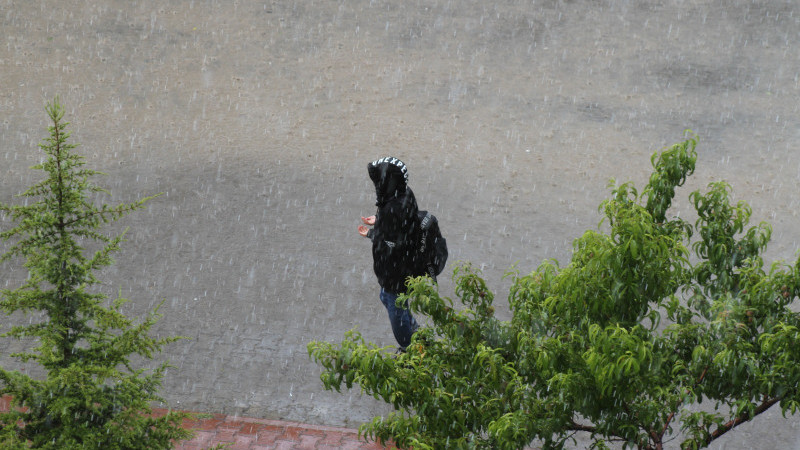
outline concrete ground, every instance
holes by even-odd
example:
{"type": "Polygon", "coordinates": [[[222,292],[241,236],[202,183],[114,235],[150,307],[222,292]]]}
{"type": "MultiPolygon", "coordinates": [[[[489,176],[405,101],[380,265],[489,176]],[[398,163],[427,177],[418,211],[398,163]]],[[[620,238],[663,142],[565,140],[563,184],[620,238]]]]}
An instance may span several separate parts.
{"type": "MultiPolygon", "coordinates": [[[[164,300],[157,334],[188,336],[159,356],[177,366],[168,372],[163,393],[171,408],[353,428],[390,408],[354,390],[340,394],[324,392],[305,345],[312,340],[338,341],[353,326],[378,345],[394,345],[371,268],[368,243],[356,235],[359,216],[373,213],[373,193],[364,168],[369,161],[390,154],[406,161],[418,202],[436,214],[450,246],[451,261],[468,260],[480,267],[498,298],[498,315],[508,317],[503,274],[514,262],[525,273],[549,257],[568,263],[572,239],[598,224],[597,205],[606,197],[608,179],[645,183],[652,152],[679,141],[688,127],[700,136],[698,171],[680,191],[672,213],[689,216],[688,194],[714,180],[728,180],[736,198],[753,206],[753,222],[770,221],[775,229],[766,260],[794,260],[800,238],[797,214],[799,184],[800,11],[793,0],[539,0],[477,1],[109,0],[0,0],[0,199],[5,202],[40,178],[28,168],[42,157],[36,146],[47,134],[44,104],[58,94],[66,106],[73,137],[91,168],[109,174],[97,182],[112,191],[103,201],[124,202],[162,192],[145,210],[125,218],[111,231],[131,227],[115,265],[100,274],[106,294],[130,298],[126,313],[139,317],[164,300]]],[[[717,448],[798,448],[800,420],[773,411],[716,442],[717,448]]],[[[1,266],[4,288],[25,278],[17,263],[1,266]]],[[[6,356],[20,345],[12,342],[0,352],[2,366],[15,364],[6,356]]],[[[452,297],[452,282],[443,278],[440,288],[452,297]]]]}

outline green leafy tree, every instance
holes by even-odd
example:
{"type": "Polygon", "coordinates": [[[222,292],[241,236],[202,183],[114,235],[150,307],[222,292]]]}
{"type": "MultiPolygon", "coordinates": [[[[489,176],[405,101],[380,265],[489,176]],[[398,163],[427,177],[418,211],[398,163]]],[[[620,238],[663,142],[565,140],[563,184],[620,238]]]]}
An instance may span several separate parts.
{"type": "Polygon", "coordinates": [[[99,232],[100,227],[142,207],[152,196],[130,204],[95,206],[91,195],[103,191],[88,180],[99,172],[85,169],[83,158],[74,152],[75,145],[69,144],[63,108],[57,99],[45,107],[50,119],[49,137],[39,145],[46,155],[45,161],[32,168],[45,171],[46,178],[20,195],[32,200],[19,207],[0,203],[0,210],[16,224],[0,234],[3,240],[12,242],[0,262],[22,257],[29,276],[19,288],[0,290],[0,308],[9,315],[16,312],[30,315],[32,323],[13,326],[2,336],[32,341],[32,349],[11,355],[23,362],[36,362],[47,375],[41,380],[20,372],[0,369],[0,394],[13,396],[12,410],[0,414],[0,444],[5,448],[67,448],[134,449],[171,448],[173,440],[187,439],[192,434],[180,427],[187,414],[170,412],[160,417],[152,417],[151,402],[162,400],[156,395],[167,367],[166,363],[151,371],[131,367],[131,356],[149,357],[176,338],[154,339],[147,334],[160,316],[156,309],[137,325],[119,311],[127,300],[119,298],[108,307],[105,295],[91,290],[99,282],[93,273],[113,262],[111,256],[119,247],[124,235],[109,238],[99,232]],[[98,243],[99,250],[90,254],[82,245],[93,242],[98,243]]]}
{"type": "Polygon", "coordinates": [[[677,189],[695,171],[697,139],[691,134],[686,140],[652,156],[654,171],[640,194],[630,182],[616,187],[600,207],[604,225],[575,239],[571,263],[561,268],[556,261],[546,261],[529,275],[509,274],[513,280],[508,299],[514,318],[502,322],[493,316],[492,295],[478,272],[466,263],[454,270],[455,294],[465,308],[458,311],[428,278],[409,281],[410,309],[430,318],[431,325],[417,332],[407,353],[397,356],[364,341],[357,331],[349,331],[341,344],[311,342],[308,353],[324,368],[320,379],[328,390],[358,384],[365,393],[392,404],[396,411],[362,426],[360,432],[384,442],[390,440],[402,448],[521,448],[535,441],[549,449],[567,446],[581,432],[595,449],[611,445],[642,449],[661,449],[669,438],[677,438],[683,448],[701,448],[776,404],[784,414],[796,412],[800,398],[800,317],[789,308],[800,293],[798,265],[774,264],[766,271],[760,254],[768,243],[772,229],[766,223],[747,228],[751,210],[745,203],[731,204],[727,183],[712,183],[706,193],[694,192],[689,196],[698,216],[694,224],[667,214],[677,189]]]}

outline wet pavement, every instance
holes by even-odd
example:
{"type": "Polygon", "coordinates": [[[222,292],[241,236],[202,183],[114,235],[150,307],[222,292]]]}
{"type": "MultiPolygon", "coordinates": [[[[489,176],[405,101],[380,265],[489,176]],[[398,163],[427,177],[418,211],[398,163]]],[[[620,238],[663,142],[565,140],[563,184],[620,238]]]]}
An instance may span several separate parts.
{"type": "MultiPolygon", "coordinates": [[[[764,262],[794,261],[799,247],[800,137],[798,122],[800,17],[797,2],[782,0],[631,0],[408,2],[353,0],[348,2],[131,0],[0,1],[0,201],[16,203],[15,195],[40,180],[38,143],[48,132],[44,104],[58,94],[67,109],[73,139],[91,169],[109,174],[95,182],[110,191],[109,205],[163,192],[143,210],[124,218],[109,234],[131,227],[114,265],[98,274],[104,294],[129,298],[122,312],[140,319],[162,302],[163,317],[151,331],[158,336],[186,336],[142,368],[172,363],[161,391],[169,407],[184,410],[351,428],[391,411],[390,406],[354,390],[326,392],[305,347],[312,340],[340,342],[347,330],[357,327],[366,340],[382,347],[395,345],[378,291],[368,242],[356,234],[360,216],[374,214],[374,193],[366,172],[367,162],[390,154],[405,161],[419,205],[437,215],[453,261],[470,261],[480,269],[495,295],[498,318],[510,319],[505,271],[514,264],[524,274],[549,258],[568,264],[574,239],[599,223],[598,205],[608,194],[607,181],[644,183],[650,173],[650,154],[681,139],[687,127],[700,135],[697,171],[680,191],[670,215],[693,218],[689,192],[726,179],[738,199],[752,205],[752,223],[771,222],[774,235],[764,262]]],[[[800,417],[784,419],[776,409],[722,438],[716,449],[798,448],[800,417]]],[[[25,342],[2,341],[0,367],[34,371],[8,355],[25,348],[25,342]]],[[[17,261],[0,266],[6,288],[21,284],[27,276],[17,261]]],[[[439,288],[453,298],[453,281],[443,275],[439,288]]]]}

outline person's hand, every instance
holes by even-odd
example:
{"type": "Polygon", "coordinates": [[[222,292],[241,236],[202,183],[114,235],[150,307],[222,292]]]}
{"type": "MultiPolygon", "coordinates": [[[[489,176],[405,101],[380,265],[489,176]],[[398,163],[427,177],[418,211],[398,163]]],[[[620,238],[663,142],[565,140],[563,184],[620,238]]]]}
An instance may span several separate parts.
{"type": "Polygon", "coordinates": [[[366,237],[367,237],[369,230],[369,229],[367,226],[363,225],[359,225],[358,228],[358,232],[361,236],[366,237]]]}
{"type": "Polygon", "coordinates": [[[376,216],[374,215],[367,217],[361,217],[362,222],[367,225],[371,225],[370,226],[374,225],[376,220],[376,216]]]}

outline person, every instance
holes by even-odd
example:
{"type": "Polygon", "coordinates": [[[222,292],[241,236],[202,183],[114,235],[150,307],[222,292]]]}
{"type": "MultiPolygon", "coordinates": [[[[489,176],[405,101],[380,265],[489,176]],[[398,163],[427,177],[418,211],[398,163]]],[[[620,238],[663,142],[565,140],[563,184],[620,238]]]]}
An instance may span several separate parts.
{"type": "Polygon", "coordinates": [[[413,238],[418,222],[418,207],[412,190],[408,185],[408,173],[406,165],[399,159],[392,157],[387,157],[368,163],[368,173],[375,187],[377,211],[375,215],[361,218],[363,223],[358,226],[359,234],[370,239],[372,243],[373,269],[380,285],[380,299],[388,313],[393,334],[399,345],[399,351],[404,352],[418,326],[417,322],[408,308],[408,301],[401,307],[396,306],[396,300],[399,295],[406,292],[406,277],[424,275],[415,273],[413,261],[415,249],[413,238]]]}

